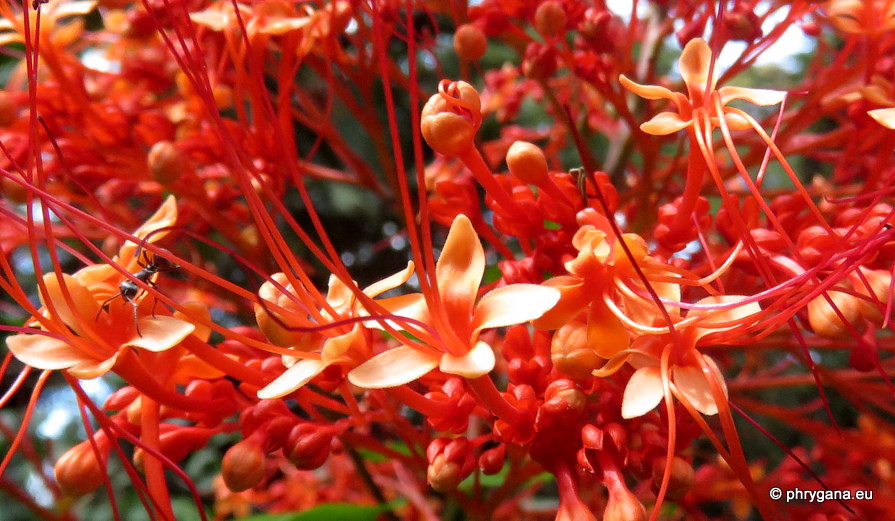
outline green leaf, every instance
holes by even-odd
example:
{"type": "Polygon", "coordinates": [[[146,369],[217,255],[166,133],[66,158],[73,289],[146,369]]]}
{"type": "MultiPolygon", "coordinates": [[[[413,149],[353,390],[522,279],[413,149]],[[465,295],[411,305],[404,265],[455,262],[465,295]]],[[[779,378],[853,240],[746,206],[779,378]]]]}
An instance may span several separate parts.
{"type": "Polygon", "coordinates": [[[241,518],[237,521],[329,521],[333,520],[344,521],[376,521],[377,517],[384,512],[392,509],[398,504],[392,503],[383,505],[365,506],[342,503],[330,503],[321,505],[311,509],[299,512],[272,514],[263,514],[241,518]]]}

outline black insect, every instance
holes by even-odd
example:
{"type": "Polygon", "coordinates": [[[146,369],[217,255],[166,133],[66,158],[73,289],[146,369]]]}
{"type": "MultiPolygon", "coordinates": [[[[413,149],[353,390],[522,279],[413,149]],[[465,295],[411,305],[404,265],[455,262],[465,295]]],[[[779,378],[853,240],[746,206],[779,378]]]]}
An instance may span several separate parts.
{"type": "MultiPolygon", "coordinates": [[[[176,270],[180,267],[166,258],[154,253],[147,253],[144,249],[138,258],[138,265],[143,269],[133,274],[133,278],[142,282],[153,288],[157,288],[157,284],[152,279],[153,275],[176,270]]],[[[106,300],[102,305],[97,317],[103,311],[107,312],[111,302],[120,297],[132,305],[136,330],[138,336],[142,337],[138,323],[138,306],[136,301],[141,289],[132,279],[125,279],[118,285],[119,293],[106,300]]],[[[153,315],[157,301],[153,304],[152,315],[153,315]]]]}

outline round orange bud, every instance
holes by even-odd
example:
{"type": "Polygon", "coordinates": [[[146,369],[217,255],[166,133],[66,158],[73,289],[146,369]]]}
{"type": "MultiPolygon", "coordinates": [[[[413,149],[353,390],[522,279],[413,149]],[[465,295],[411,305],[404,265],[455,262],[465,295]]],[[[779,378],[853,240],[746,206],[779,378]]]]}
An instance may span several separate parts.
{"type": "Polygon", "coordinates": [[[257,304],[255,306],[255,316],[260,330],[271,343],[283,347],[289,347],[301,343],[306,334],[285,328],[280,322],[288,322],[281,314],[272,309],[270,305],[289,310],[295,310],[297,315],[300,315],[293,300],[289,297],[288,293],[294,291],[285,273],[276,273],[270,277],[278,286],[268,280],[259,289],[259,298],[267,303],[267,307],[257,304]],[[285,289],[286,293],[282,292],[281,288],[285,289]],[[273,313],[277,318],[272,317],[273,313]]]}
{"type": "Polygon", "coordinates": [[[534,144],[522,141],[515,141],[509,149],[506,156],[506,160],[510,174],[527,184],[540,185],[547,181],[548,169],[546,158],[542,150],[534,144]]]}
{"type": "Polygon", "coordinates": [[[241,492],[257,486],[261,483],[265,475],[265,457],[259,444],[249,438],[240,442],[229,448],[222,459],[222,476],[227,487],[234,492],[241,492]]]}
{"type": "Polygon", "coordinates": [[[466,24],[458,27],[453,40],[454,50],[461,59],[469,61],[476,61],[482,57],[485,53],[487,48],[487,40],[482,30],[475,26],[470,24],[466,24]]]}
{"type": "Polygon", "coordinates": [[[64,453],[57,461],[54,467],[54,472],[57,483],[64,494],[75,497],[83,496],[102,486],[106,473],[104,460],[108,452],[108,444],[103,442],[104,436],[97,435],[95,440],[100,451],[103,461],[98,460],[92,445],[89,440],[81,442],[64,453]]]}
{"type": "Polygon", "coordinates": [[[155,181],[166,185],[175,182],[180,176],[182,172],[184,163],[182,155],[173,143],[169,141],[161,141],[154,144],[150,150],[147,159],[147,164],[149,172],[155,181]]]}
{"type": "Polygon", "coordinates": [[[540,4],[537,9],[534,16],[534,27],[544,38],[549,38],[560,35],[565,31],[567,20],[566,14],[560,3],[554,0],[549,0],[540,4]]]}
{"type": "MultiPolygon", "coordinates": [[[[820,336],[831,339],[840,338],[848,335],[849,331],[845,324],[824,296],[820,295],[807,304],[808,316],[810,325],[813,331],[820,336]]],[[[862,301],[854,296],[838,291],[832,290],[827,292],[827,296],[848,323],[854,326],[859,318],[862,307],[862,301]]]]}
{"type": "Polygon", "coordinates": [[[879,321],[890,298],[890,289],[892,276],[890,272],[885,270],[862,270],[863,280],[857,275],[853,275],[851,279],[851,283],[856,292],[866,296],[872,299],[875,298],[879,303],[864,301],[861,302],[861,312],[863,316],[873,321],[879,321]]]}
{"type": "Polygon", "coordinates": [[[587,328],[585,324],[578,322],[570,322],[555,332],[551,344],[551,359],[554,366],[561,373],[569,377],[581,380],[590,378],[593,370],[601,366],[601,359],[589,344],[587,337],[587,328]]]}
{"type": "Polygon", "coordinates": [[[432,96],[423,108],[420,126],[424,138],[431,148],[437,152],[447,156],[456,156],[472,145],[474,137],[481,123],[481,103],[477,91],[466,82],[461,81],[453,83],[443,82],[439,87],[439,93],[432,96]]]}
{"type": "MultiPolygon", "coordinates": [[[[692,487],[695,481],[695,473],[693,467],[687,462],[679,457],[673,457],[671,465],[671,471],[670,478],[667,490],[667,496],[669,499],[676,500],[683,498],[692,487]]],[[[652,468],[652,475],[653,483],[657,490],[661,485],[664,476],[666,459],[662,458],[655,461],[652,468]]]]}

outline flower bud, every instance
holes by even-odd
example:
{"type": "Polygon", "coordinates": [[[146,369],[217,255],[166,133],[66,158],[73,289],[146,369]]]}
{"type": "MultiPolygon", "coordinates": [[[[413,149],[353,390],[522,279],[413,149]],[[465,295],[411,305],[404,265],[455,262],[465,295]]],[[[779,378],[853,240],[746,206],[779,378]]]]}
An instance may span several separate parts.
{"type": "Polygon", "coordinates": [[[439,85],[439,92],[431,97],[423,108],[420,126],[424,138],[431,148],[437,152],[447,156],[457,156],[472,145],[473,139],[481,123],[481,103],[477,91],[466,82],[443,82],[439,85]]]}
{"type": "Polygon", "coordinates": [[[267,307],[257,304],[255,306],[255,315],[259,328],[271,343],[283,347],[296,347],[300,349],[309,342],[313,335],[287,329],[281,322],[287,322],[281,314],[270,308],[272,304],[286,310],[294,310],[297,316],[301,315],[300,311],[296,309],[296,304],[287,293],[292,292],[293,288],[287,277],[284,273],[276,273],[270,277],[279,287],[270,281],[264,282],[258,292],[260,299],[267,303],[267,307]],[[286,294],[279,288],[285,289],[286,294]]]}
{"type": "Polygon", "coordinates": [[[504,466],[506,451],[506,445],[502,444],[482,453],[479,458],[479,467],[485,475],[493,475],[498,473],[504,466]]]}
{"type": "Polygon", "coordinates": [[[427,449],[427,457],[429,461],[427,476],[430,486],[437,491],[445,492],[454,489],[472,472],[475,462],[472,452],[472,447],[467,438],[462,437],[451,440],[444,438],[438,438],[432,441],[427,449]]]}
{"type": "Polygon", "coordinates": [[[487,48],[487,40],[482,30],[475,26],[470,24],[466,24],[458,27],[455,33],[453,41],[454,49],[456,53],[462,60],[471,61],[476,61],[482,57],[485,53],[487,48]]]}
{"type": "Polygon", "coordinates": [[[865,317],[873,321],[880,321],[890,298],[890,291],[892,276],[890,272],[885,270],[861,270],[862,279],[856,275],[852,277],[851,282],[856,292],[866,296],[872,300],[878,300],[880,303],[864,301],[861,302],[861,314],[865,317]]]}
{"type": "Polygon", "coordinates": [[[854,325],[859,318],[862,307],[860,300],[854,296],[838,291],[829,291],[825,294],[829,297],[830,302],[822,295],[815,298],[807,305],[809,322],[813,331],[820,336],[832,339],[846,337],[850,331],[831,305],[830,301],[848,323],[854,325]]]}
{"type": "Polygon", "coordinates": [[[527,184],[540,185],[548,180],[548,167],[545,155],[541,149],[534,144],[522,141],[515,141],[509,149],[506,156],[506,160],[510,174],[527,184]]]}
{"type": "MultiPolygon", "coordinates": [[[[695,473],[693,467],[687,462],[679,457],[673,457],[671,464],[670,477],[666,495],[668,498],[675,501],[683,498],[692,487],[695,480],[695,473]]],[[[664,477],[666,461],[663,457],[655,461],[652,468],[652,477],[654,485],[658,491],[664,477]]]]}
{"type": "Polygon", "coordinates": [[[165,185],[175,182],[180,176],[184,167],[184,161],[181,153],[171,141],[159,141],[153,145],[148,154],[147,159],[147,164],[149,172],[153,179],[158,182],[165,185]]]}
{"type": "Polygon", "coordinates": [[[564,375],[575,379],[582,380],[590,378],[593,370],[601,366],[601,359],[587,341],[587,326],[580,322],[570,322],[562,327],[555,333],[551,342],[551,359],[555,368],[564,375]]]}
{"type": "Polygon", "coordinates": [[[302,470],[313,470],[323,465],[331,452],[333,435],[331,430],[314,424],[305,422],[295,426],[287,437],[283,447],[284,454],[296,467],[302,470]]]}
{"type": "Polygon", "coordinates": [[[250,438],[239,442],[226,451],[222,461],[222,476],[227,487],[234,492],[241,492],[257,486],[261,483],[265,475],[265,457],[259,444],[250,438]]]}
{"type": "Polygon", "coordinates": [[[101,460],[98,459],[90,440],[83,441],[65,452],[55,463],[54,472],[57,483],[64,494],[75,497],[83,496],[97,489],[104,483],[105,469],[105,459],[108,454],[109,446],[107,439],[104,435],[98,434],[94,439],[100,452],[101,460]]]}
{"type": "Polygon", "coordinates": [[[550,38],[564,34],[567,21],[567,16],[560,2],[553,0],[548,0],[540,4],[535,12],[533,25],[538,32],[546,38],[550,38]]]}

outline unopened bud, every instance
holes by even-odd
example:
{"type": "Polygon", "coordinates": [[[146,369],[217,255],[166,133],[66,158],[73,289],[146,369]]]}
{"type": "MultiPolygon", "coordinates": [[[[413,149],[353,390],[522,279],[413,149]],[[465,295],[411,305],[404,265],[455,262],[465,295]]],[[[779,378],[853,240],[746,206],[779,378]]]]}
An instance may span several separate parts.
{"type": "Polygon", "coordinates": [[[531,143],[521,141],[517,141],[512,144],[507,153],[506,160],[510,174],[527,184],[539,185],[548,180],[548,167],[545,155],[539,147],[531,143]]]}
{"type": "Polygon", "coordinates": [[[160,141],[149,148],[149,155],[146,156],[146,164],[153,179],[164,185],[170,184],[177,180],[182,172],[184,163],[183,156],[174,144],[169,141],[160,141]]]}
{"type": "Polygon", "coordinates": [[[551,38],[563,34],[565,30],[567,22],[567,16],[560,2],[553,0],[548,0],[540,4],[537,9],[534,16],[534,27],[540,34],[546,38],[551,38]]]}
{"type": "Polygon", "coordinates": [[[420,125],[423,136],[431,148],[437,152],[447,156],[457,156],[472,145],[474,137],[481,123],[481,103],[477,91],[465,81],[443,82],[439,93],[432,96],[423,108],[420,125]]]}
{"type": "Polygon", "coordinates": [[[820,336],[831,339],[840,338],[848,335],[849,331],[839,314],[850,324],[854,325],[859,318],[862,307],[860,300],[854,296],[838,291],[828,291],[829,303],[823,294],[810,301],[807,307],[810,326],[814,332],[820,336]]]}
{"type": "Polygon", "coordinates": [[[427,455],[429,462],[427,477],[430,486],[437,491],[445,492],[454,489],[472,472],[475,462],[472,452],[472,447],[467,438],[459,438],[451,440],[444,438],[437,438],[431,442],[427,450],[427,455]]]}
{"type": "Polygon", "coordinates": [[[454,49],[457,55],[462,59],[468,61],[476,61],[482,57],[485,53],[487,48],[487,40],[483,31],[474,25],[466,24],[459,27],[455,33],[453,41],[454,49]]]}
{"type": "Polygon", "coordinates": [[[857,292],[879,302],[861,301],[861,314],[872,321],[879,321],[890,299],[890,291],[892,276],[890,272],[885,270],[861,270],[862,278],[856,275],[851,279],[852,285],[857,292]]]}
{"type": "Polygon", "coordinates": [[[301,423],[293,428],[287,437],[283,447],[284,453],[289,460],[298,468],[304,470],[313,470],[323,465],[331,452],[333,434],[330,430],[312,423],[301,423]]]}
{"type": "Polygon", "coordinates": [[[479,458],[479,467],[485,475],[493,475],[498,473],[504,466],[506,451],[506,446],[502,444],[482,453],[479,458]]]}
{"type": "Polygon", "coordinates": [[[75,497],[83,496],[97,489],[103,484],[106,473],[105,466],[105,459],[108,454],[109,446],[104,435],[97,435],[94,439],[100,452],[101,459],[98,459],[90,440],[84,441],[76,445],[64,453],[57,461],[54,467],[54,472],[57,483],[64,494],[75,497]]]}
{"type": "Polygon", "coordinates": [[[253,440],[249,439],[240,442],[228,449],[223,458],[222,465],[222,476],[227,487],[234,492],[241,492],[257,486],[261,483],[265,475],[265,457],[260,445],[253,440]]]}
{"type": "Polygon", "coordinates": [[[276,273],[270,277],[275,283],[268,281],[261,285],[258,293],[261,300],[265,301],[265,306],[255,304],[255,316],[260,330],[271,343],[283,347],[290,347],[299,344],[306,335],[300,332],[288,330],[285,326],[282,314],[276,312],[271,305],[291,311],[297,306],[287,293],[292,291],[292,286],[287,277],[284,273],[276,273]]]}
{"type": "Polygon", "coordinates": [[[554,366],[563,375],[580,380],[589,379],[593,371],[602,365],[601,359],[590,345],[587,338],[587,326],[579,322],[570,322],[559,329],[554,335],[551,342],[551,359],[554,366]]]}
{"type": "MultiPolygon", "coordinates": [[[[693,467],[687,462],[679,457],[674,457],[671,462],[670,477],[666,493],[668,498],[672,500],[678,500],[687,494],[694,484],[695,478],[695,473],[693,467]]],[[[666,461],[664,458],[655,460],[652,469],[652,475],[653,483],[657,490],[661,485],[665,473],[666,461]]]]}

